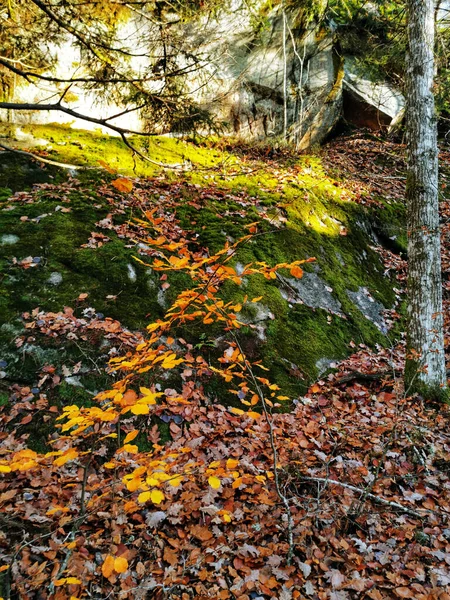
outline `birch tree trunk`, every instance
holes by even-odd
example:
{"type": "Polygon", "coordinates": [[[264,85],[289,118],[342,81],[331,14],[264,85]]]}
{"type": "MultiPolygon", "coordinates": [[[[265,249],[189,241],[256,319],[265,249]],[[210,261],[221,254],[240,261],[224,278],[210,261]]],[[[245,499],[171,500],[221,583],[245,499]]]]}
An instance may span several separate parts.
{"type": "Polygon", "coordinates": [[[408,295],[407,358],[405,372],[406,389],[410,392],[419,391],[427,396],[439,395],[446,384],[446,376],[443,329],[440,236],[438,190],[438,157],[436,120],[432,87],[434,74],[434,0],[408,0],[408,30],[409,50],[406,63],[407,131],[407,156],[408,166],[407,189],[408,251],[409,272],[408,279],[408,295]]]}

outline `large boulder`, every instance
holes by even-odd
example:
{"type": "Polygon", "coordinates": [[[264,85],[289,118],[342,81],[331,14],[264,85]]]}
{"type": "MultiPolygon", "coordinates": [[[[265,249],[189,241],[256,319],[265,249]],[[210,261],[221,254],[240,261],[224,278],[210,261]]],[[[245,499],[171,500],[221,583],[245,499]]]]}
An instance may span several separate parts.
{"type": "MultiPolygon", "coordinates": [[[[165,14],[165,20],[172,23],[170,31],[183,40],[183,45],[197,55],[198,63],[186,82],[187,90],[196,102],[222,122],[224,131],[245,139],[261,139],[269,137],[283,137],[302,150],[321,142],[327,137],[342,115],[352,123],[376,129],[389,126],[397,120],[404,103],[402,95],[389,84],[372,77],[349,56],[345,61],[336,53],[333,27],[323,19],[326,4],[325,0],[316,0],[312,3],[290,3],[288,8],[276,1],[270,10],[265,0],[232,0],[212,17],[210,14],[184,21],[173,12],[165,14]]],[[[94,102],[92,92],[73,86],[73,97],[80,112],[96,117],[118,112],[120,107],[94,102]]],[[[19,89],[17,100],[35,102],[43,99],[43,91],[30,84],[19,89]]],[[[33,119],[38,123],[57,119],[67,121],[67,114],[34,112],[20,115],[19,119],[33,119]]],[[[77,55],[77,48],[65,45],[61,49],[57,75],[69,75],[72,62],[67,66],[63,56],[77,55]]],[[[136,129],[143,126],[136,113],[116,119],[115,124],[136,129]]],[[[138,73],[144,59],[139,58],[129,63],[138,73]]],[[[178,51],[180,69],[185,65],[183,52],[178,51]]],[[[87,126],[78,122],[75,126],[87,126]]]]}
{"type": "Polygon", "coordinates": [[[350,123],[359,127],[367,127],[373,130],[387,129],[397,124],[404,114],[405,100],[403,94],[389,82],[381,81],[375,76],[369,72],[367,68],[354,57],[349,56],[345,57],[345,74],[343,82],[344,92],[344,98],[343,107],[345,120],[350,123]]]}
{"type": "MultiPolygon", "coordinates": [[[[321,141],[326,137],[339,119],[342,112],[342,97],[343,63],[335,53],[332,34],[322,27],[318,27],[313,14],[306,14],[304,8],[293,8],[284,12],[280,5],[267,15],[262,26],[255,26],[255,16],[249,12],[248,4],[236,0],[232,14],[224,12],[199,31],[198,24],[191,26],[192,45],[196,46],[201,42],[207,48],[212,62],[205,68],[210,74],[209,83],[201,87],[200,100],[204,106],[217,114],[228,126],[229,131],[243,138],[260,138],[284,135],[295,143],[298,148],[305,148],[321,141]]],[[[198,89],[199,77],[204,78],[205,73],[196,74],[191,89],[198,89]]]]}

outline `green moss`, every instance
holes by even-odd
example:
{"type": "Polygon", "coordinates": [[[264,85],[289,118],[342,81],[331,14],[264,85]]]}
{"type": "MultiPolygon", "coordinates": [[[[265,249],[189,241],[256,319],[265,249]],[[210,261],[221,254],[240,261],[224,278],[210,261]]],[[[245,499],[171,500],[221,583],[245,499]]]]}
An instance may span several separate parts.
{"type": "Polygon", "coordinates": [[[52,397],[57,403],[57,405],[64,406],[73,404],[82,407],[90,407],[96,404],[93,400],[93,394],[87,391],[84,387],[71,385],[63,381],[58,387],[56,393],[52,397]]]}
{"type": "MultiPolygon", "coordinates": [[[[316,362],[322,358],[339,359],[349,354],[349,341],[373,344],[387,341],[350,301],[346,291],[367,287],[373,296],[387,307],[393,306],[395,296],[379,257],[370,247],[369,234],[374,222],[387,239],[402,229],[402,206],[387,203],[375,213],[343,198],[344,184],[325,175],[319,156],[297,157],[288,154],[280,160],[278,176],[266,169],[264,158],[250,158],[245,148],[239,147],[234,153],[231,143],[211,140],[195,144],[167,137],[137,141],[158,161],[194,165],[191,171],[164,174],[168,187],[173,182],[177,216],[183,228],[189,230],[199,246],[205,246],[213,253],[219,250],[227,239],[238,239],[247,233],[245,225],[260,218],[259,210],[265,207],[274,222],[262,221],[260,235],[239,249],[233,264],[260,261],[273,264],[315,257],[317,266],[305,265],[306,270],[316,269],[342,307],[348,319],[298,304],[291,307],[281,294],[278,281],[253,275],[241,288],[227,283],[222,291],[225,300],[242,300],[246,293],[250,299],[262,295],[261,304],[273,313],[276,318],[264,321],[264,341],[248,326],[242,328],[238,336],[251,359],[261,358],[270,368],[269,377],[293,397],[303,393],[307,385],[317,374],[316,362]],[[257,200],[244,208],[237,195],[240,191],[257,200]],[[211,186],[222,189],[222,195],[208,194],[211,186]],[[280,214],[288,221],[276,228],[280,214]]],[[[88,305],[136,330],[163,314],[162,300],[168,307],[180,291],[191,284],[189,276],[169,273],[170,288],[158,298],[157,277],[133,259],[137,252],[112,232],[106,232],[112,240],[99,248],[81,248],[96,228],[95,223],[106,216],[111,207],[96,188],[113,177],[105,171],[87,170],[78,172],[83,188],[70,192],[70,213],[54,210],[62,201],[41,190],[38,203],[14,205],[14,209],[1,212],[0,233],[16,235],[20,241],[16,244],[0,246],[0,269],[3,277],[0,292],[0,319],[10,327],[0,333],[0,348],[14,356],[14,339],[22,325],[18,318],[21,312],[39,307],[43,310],[61,311],[64,306],[74,306],[78,315],[88,305]],[[25,270],[12,264],[14,257],[19,260],[27,256],[42,257],[39,266],[25,270]],[[62,284],[57,286],[48,283],[53,272],[62,275],[62,284]],[[86,305],[76,302],[81,291],[89,294],[86,305]],[[48,215],[37,223],[30,220],[44,214],[48,215]],[[107,296],[117,296],[115,301],[108,300],[107,296]]],[[[28,127],[38,137],[48,139],[53,145],[52,157],[64,162],[96,165],[98,156],[124,174],[152,175],[160,172],[155,166],[140,162],[135,166],[131,155],[118,139],[99,134],[52,125],[28,127]]],[[[21,363],[18,359],[13,375],[32,382],[43,362],[53,361],[59,365],[87,359],[76,345],[46,346],[39,340],[43,354],[25,353],[21,363]]],[[[212,361],[220,352],[210,342],[219,336],[218,330],[195,323],[183,328],[181,334],[192,343],[202,345],[201,352],[212,361]]],[[[55,388],[61,403],[88,403],[90,396],[84,389],[65,385],[55,388]]],[[[207,385],[208,396],[232,403],[236,400],[222,380],[214,378],[207,385]]],[[[90,375],[80,377],[86,390],[95,391],[110,384],[110,380],[90,375]]],[[[99,347],[83,347],[82,351],[95,361],[101,353],[99,347]]],[[[242,314],[249,320],[256,315],[257,308],[249,306],[242,314]]],[[[7,191],[0,194],[0,210],[7,207],[7,191]]]]}
{"type": "Polygon", "coordinates": [[[12,153],[6,152],[2,152],[2,158],[0,166],[0,201],[6,196],[7,189],[14,192],[22,190],[36,183],[43,183],[53,180],[57,177],[59,172],[57,168],[47,165],[43,167],[34,160],[27,157],[12,153]]]}
{"type": "MultiPolygon", "coordinates": [[[[94,167],[99,166],[99,159],[120,173],[128,175],[145,176],[150,176],[160,172],[159,167],[132,155],[130,151],[123,143],[120,138],[104,134],[99,130],[93,131],[74,129],[68,125],[60,124],[33,125],[21,125],[24,132],[33,136],[38,140],[46,140],[52,147],[44,146],[50,158],[66,164],[94,167]]],[[[209,150],[178,138],[166,136],[144,138],[137,136],[132,136],[129,141],[138,149],[155,161],[168,164],[184,165],[187,170],[193,164],[205,168],[219,166],[222,162],[233,163],[233,158],[226,154],[215,149],[209,150]]],[[[19,182],[17,173],[10,173],[10,179],[17,181],[17,185],[30,185],[22,178],[19,182]]],[[[12,187],[6,182],[2,182],[0,170],[0,186],[12,187]]],[[[0,134],[5,126],[0,125],[0,134]]],[[[51,174],[51,167],[45,167],[51,174]]]]}

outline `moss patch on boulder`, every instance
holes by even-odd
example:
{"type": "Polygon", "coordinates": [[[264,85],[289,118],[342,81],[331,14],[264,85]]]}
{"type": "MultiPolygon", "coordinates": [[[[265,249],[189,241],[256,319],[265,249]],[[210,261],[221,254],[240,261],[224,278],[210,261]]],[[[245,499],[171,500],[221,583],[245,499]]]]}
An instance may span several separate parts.
{"type": "MultiPolygon", "coordinates": [[[[261,358],[270,368],[270,378],[293,398],[303,394],[311,380],[319,374],[321,359],[340,359],[348,355],[350,341],[372,345],[386,342],[385,334],[358,309],[348,294],[365,287],[374,299],[390,309],[396,300],[391,281],[387,278],[379,255],[373,249],[375,229],[382,223],[388,237],[391,225],[402,221],[390,204],[383,217],[353,202],[343,182],[327,176],[318,157],[283,156],[278,163],[247,156],[243,150],[212,140],[198,145],[171,138],[151,139],[151,157],[162,162],[189,163],[189,171],[168,174],[156,171],[154,165],[138,164],[135,170],[132,156],[115,138],[58,126],[27,126],[37,137],[49,140],[52,157],[62,162],[96,165],[98,155],[124,175],[157,176],[158,185],[164,182],[166,196],[178,199],[168,207],[196,243],[212,252],[247,233],[245,226],[264,217],[257,236],[240,248],[233,261],[236,267],[258,260],[271,264],[315,257],[316,261],[305,266],[318,277],[341,309],[339,314],[322,305],[307,306],[283,278],[269,282],[259,275],[251,278],[240,288],[225,286],[223,293],[226,299],[262,297],[261,306],[243,313],[247,324],[241,331],[242,343],[251,358],[261,358]]],[[[43,186],[30,202],[26,194],[10,199],[10,189],[29,186],[34,181],[16,180],[12,174],[0,196],[0,236],[12,236],[13,243],[0,244],[0,268],[2,280],[0,295],[0,360],[5,355],[11,367],[6,368],[8,378],[34,383],[41,368],[50,362],[60,368],[65,364],[107,362],[104,349],[80,343],[61,346],[60,342],[37,339],[36,346],[42,353],[14,348],[14,340],[23,328],[21,314],[37,308],[57,312],[70,305],[78,316],[89,306],[102,314],[117,320],[130,330],[143,330],[147,323],[158,318],[188,283],[187,277],[169,274],[170,289],[162,293],[157,275],[135,261],[136,247],[113,231],[107,231],[110,241],[99,247],[82,247],[111,209],[111,200],[106,192],[113,175],[91,169],[77,173],[80,182],[61,196],[43,186]],[[22,260],[29,258],[38,261],[24,269],[22,260]],[[89,294],[85,303],[78,300],[80,293],[89,294]]],[[[78,375],[82,386],[56,387],[62,402],[84,402],[105,384],[92,368],[78,375]]],[[[206,343],[215,333],[197,324],[184,333],[194,343],[206,343]]],[[[226,396],[226,386],[218,383],[211,386],[211,398],[226,396]]],[[[142,214],[125,209],[116,223],[142,214]]],[[[53,176],[67,181],[68,174],[58,170],[53,176]]],[[[155,186],[155,204],[161,201],[155,186]]],[[[212,344],[207,352],[215,353],[212,344]]]]}

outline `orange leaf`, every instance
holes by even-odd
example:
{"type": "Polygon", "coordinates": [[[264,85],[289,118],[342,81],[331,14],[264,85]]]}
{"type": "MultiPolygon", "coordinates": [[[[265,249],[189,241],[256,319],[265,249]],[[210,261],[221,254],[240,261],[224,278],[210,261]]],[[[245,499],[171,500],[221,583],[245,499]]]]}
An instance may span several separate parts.
{"type": "Polygon", "coordinates": [[[135,391],[133,390],[127,390],[123,396],[121,403],[124,406],[131,406],[135,403],[137,399],[137,395],[135,391]]]}
{"type": "Polygon", "coordinates": [[[290,273],[293,277],[300,278],[303,276],[303,270],[298,266],[293,266],[290,271],[290,273]]]}
{"type": "Polygon", "coordinates": [[[102,566],[101,571],[102,569],[102,574],[105,578],[109,578],[112,574],[114,570],[114,566],[115,562],[114,557],[108,554],[102,566]]]}
{"type": "Polygon", "coordinates": [[[134,430],[132,431],[126,435],[126,436],[123,443],[126,444],[127,444],[131,441],[136,438],[139,433],[139,431],[138,430],[134,430]]]}
{"type": "Polygon", "coordinates": [[[111,182],[111,183],[118,191],[122,192],[127,193],[131,192],[133,188],[133,184],[129,179],[123,178],[118,178],[111,182]]]}
{"type": "Polygon", "coordinates": [[[123,573],[127,571],[128,569],[128,561],[123,557],[119,557],[115,559],[114,560],[114,570],[118,573],[123,573]]]}
{"type": "Polygon", "coordinates": [[[232,470],[236,468],[238,466],[239,462],[238,460],[229,458],[226,462],[226,466],[227,470],[232,470]]]}
{"type": "Polygon", "coordinates": [[[115,174],[116,171],[112,168],[109,165],[109,164],[104,161],[100,159],[98,162],[105,170],[112,174],[115,174]]]}

